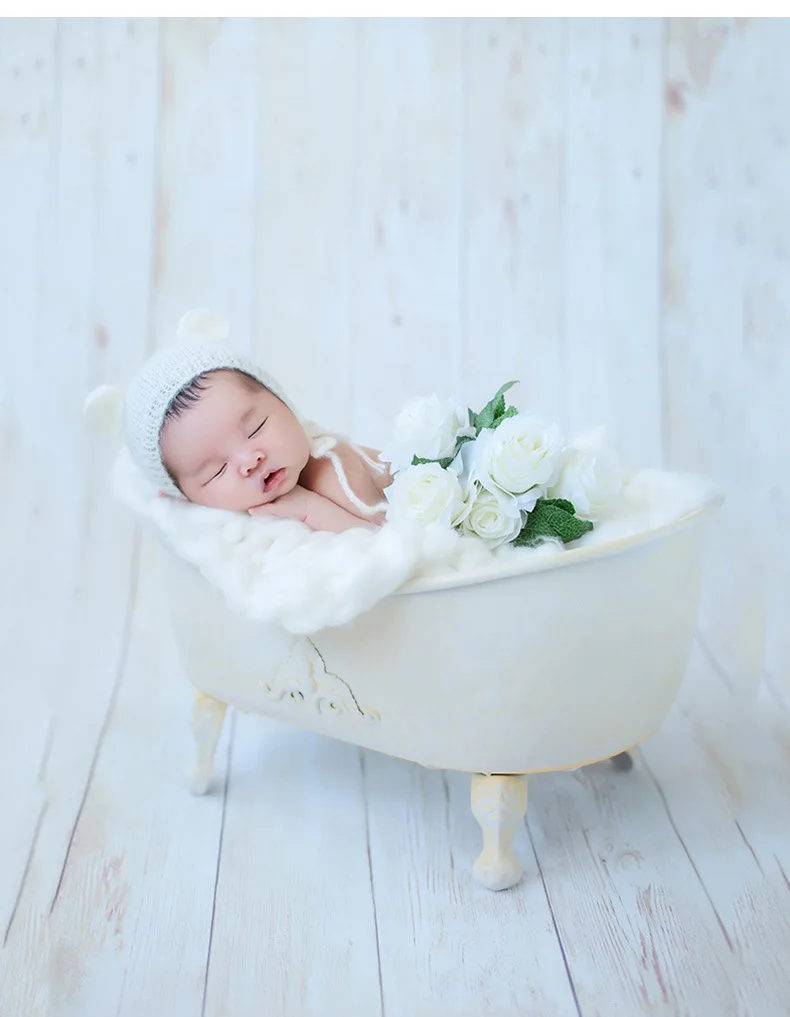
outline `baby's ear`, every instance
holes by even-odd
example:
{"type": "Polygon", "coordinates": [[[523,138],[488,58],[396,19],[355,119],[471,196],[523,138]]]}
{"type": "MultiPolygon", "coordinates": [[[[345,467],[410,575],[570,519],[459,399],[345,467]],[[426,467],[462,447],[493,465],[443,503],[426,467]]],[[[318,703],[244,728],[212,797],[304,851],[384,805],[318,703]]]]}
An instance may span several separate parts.
{"type": "Polygon", "coordinates": [[[118,386],[102,385],[92,391],[88,396],[83,405],[83,412],[93,430],[103,435],[115,437],[120,434],[122,422],[124,397],[122,391],[118,386]]]}
{"type": "Polygon", "coordinates": [[[181,341],[211,341],[222,342],[228,339],[230,332],[229,323],[218,313],[210,309],[196,308],[185,313],[180,319],[177,330],[177,339],[181,341]]]}

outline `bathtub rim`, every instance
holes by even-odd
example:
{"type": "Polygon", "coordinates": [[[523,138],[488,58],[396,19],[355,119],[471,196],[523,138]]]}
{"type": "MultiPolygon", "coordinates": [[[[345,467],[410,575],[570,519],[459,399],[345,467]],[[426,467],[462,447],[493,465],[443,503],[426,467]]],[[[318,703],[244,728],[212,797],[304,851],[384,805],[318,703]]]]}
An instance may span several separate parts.
{"type": "Polygon", "coordinates": [[[443,575],[420,577],[408,581],[388,596],[395,597],[410,596],[438,592],[536,573],[565,568],[590,562],[600,558],[615,556],[658,541],[694,525],[715,512],[724,503],[724,494],[717,490],[710,493],[700,505],[674,520],[656,527],[603,543],[571,548],[554,555],[543,556],[535,555],[524,556],[524,560],[512,560],[493,566],[488,564],[473,570],[443,575]]]}

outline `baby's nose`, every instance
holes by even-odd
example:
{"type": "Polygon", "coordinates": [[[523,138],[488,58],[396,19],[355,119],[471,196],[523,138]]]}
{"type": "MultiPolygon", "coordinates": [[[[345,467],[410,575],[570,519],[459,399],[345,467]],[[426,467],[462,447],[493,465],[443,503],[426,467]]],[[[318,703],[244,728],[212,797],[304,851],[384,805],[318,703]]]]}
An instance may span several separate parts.
{"type": "Polygon", "coordinates": [[[263,461],[263,453],[257,452],[250,456],[246,463],[242,467],[242,473],[245,477],[251,475],[259,466],[263,461]]]}

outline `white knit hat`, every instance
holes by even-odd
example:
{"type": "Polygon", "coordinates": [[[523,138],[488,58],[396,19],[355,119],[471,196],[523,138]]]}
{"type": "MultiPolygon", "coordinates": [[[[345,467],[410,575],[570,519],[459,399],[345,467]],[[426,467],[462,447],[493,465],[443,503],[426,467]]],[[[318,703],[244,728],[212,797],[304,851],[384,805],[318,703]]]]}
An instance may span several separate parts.
{"type": "MultiPolygon", "coordinates": [[[[160,436],[166,412],[175,397],[198,376],[206,372],[225,369],[242,371],[256,379],[293,410],[292,406],[276,381],[252,361],[217,341],[227,338],[228,329],[224,322],[212,312],[197,308],[183,316],[179,324],[178,337],[184,341],[158,351],[147,361],[128,386],[122,404],[122,425],[124,441],[133,460],[144,476],[160,490],[172,494],[179,494],[163,463],[160,446],[160,436]]],[[[117,413],[119,390],[105,385],[91,394],[86,404],[86,411],[95,418],[101,414],[107,418],[117,413]]]]}

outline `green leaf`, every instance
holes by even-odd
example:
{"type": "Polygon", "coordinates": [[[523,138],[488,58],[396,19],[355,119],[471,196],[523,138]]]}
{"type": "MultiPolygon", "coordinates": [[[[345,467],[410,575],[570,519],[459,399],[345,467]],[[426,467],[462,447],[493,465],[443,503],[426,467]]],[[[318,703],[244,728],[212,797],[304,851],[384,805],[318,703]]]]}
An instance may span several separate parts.
{"type": "Polygon", "coordinates": [[[576,540],[593,529],[593,523],[575,516],[575,509],[571,502],[563,499],[539,499],[514,542],[515,546],[535,546],[541,542],[542,538],[554,538],[566,543],[576,540]]]}
{"type": "Polygon", "coordinates": [[[454,461],[462,445],[470,441],[476,440],[471,436],[461,436],[457,441],[454,451],[452,456],[439,459],[427,459],[414,456],[411,463],[412,466],[434,463],[438,463],[443,469],[447,469],[454,461]]]}
{"type": "Polygon", "coordinates": [[[454,459],[454,457],[447,457],[435,460],[422,458],[414,456],[411,463],[412,466],[423,465],[427,464],[438,463],[443,469],[447,469],[454,459]]]}
{"type": "MultiPolygon", "coordinates": [[[[508,390],[519,382],[511,381],[502,386],[495,395],[477,415],[470,410],[470,425],[475,426],[478,436],[483,429],[495,428],[507,413],[505,404],[504,395],[508,390]]],[[[508,417],[514,414],[508,412],[508,417]]]]}
{"type": "Polygon", "coordinates": [[[501,416],[496,419],[494,424],[494,428],[498,427],[504,420],[518,415],[519,412],[517,407],[511,405],[505,409],[501,416]]]}
{"type": "Polygon", "coordinates": [[[545,507],[556,507],[572,515],[575,515],[575,507],[572,502],[566,499],[544,499],[539,499],[540,504],[545,507]]]}

